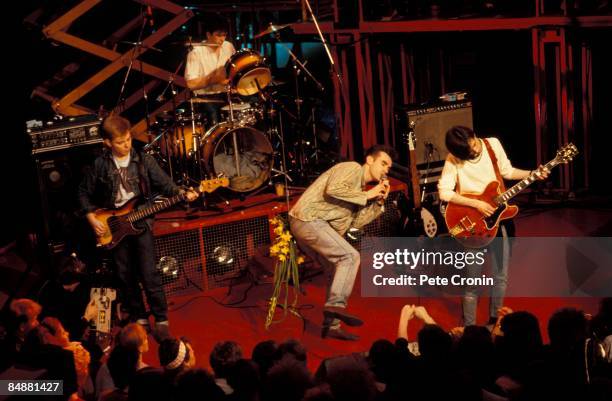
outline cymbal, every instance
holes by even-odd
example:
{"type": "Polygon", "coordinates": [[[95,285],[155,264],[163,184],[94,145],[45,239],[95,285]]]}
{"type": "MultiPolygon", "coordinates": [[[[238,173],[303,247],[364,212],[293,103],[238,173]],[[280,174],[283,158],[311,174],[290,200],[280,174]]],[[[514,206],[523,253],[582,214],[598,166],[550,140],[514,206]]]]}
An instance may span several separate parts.
{"type": "Polygon", "coordinates": [[[201,42],[185,41],[176,41],[169,44],[174,45],[181,45],[185,47],[219,47],[219,45],[214,43],[201,42]]]}
{"type": "Polygon", "coordinates": [[[121,41],[120,41],[119,43],[127,44],[131,45],[135,47],[138,47],[159,52],[163,52],[162,50],[155,47],[146,45],[142,42],[121,41]]]}
{"type": "Polygon", "coordinates": [[[195,42],[197,43],[189,42],[185,42],[184,46],[189,47],[189,46],[198,47],[217,47],[221,46],[219,44],[203,42],[195,42]]]}
{"type": "Polygon", "coordinates": [[[273,25],[271,22],[270,25],[264,30],[259,33],[253,37],[254,39],[259,38],[268,34],[279,31],[292,25],[294,24],[277,25],[273,25]]]}
{"type": "Polygon", "coordinates": [[[221,99],[214,98],[200,97],[193,97],[189,100],[192,101],[194,103],[226,103],[226,101],[221,99]]]}
{"type": "Polygon", "coordinates": [[[288,83],[283,81],[278,81],[273,79],[268,85],[268,86],[273,87],[284,85],[285,85],[288,83]]]}

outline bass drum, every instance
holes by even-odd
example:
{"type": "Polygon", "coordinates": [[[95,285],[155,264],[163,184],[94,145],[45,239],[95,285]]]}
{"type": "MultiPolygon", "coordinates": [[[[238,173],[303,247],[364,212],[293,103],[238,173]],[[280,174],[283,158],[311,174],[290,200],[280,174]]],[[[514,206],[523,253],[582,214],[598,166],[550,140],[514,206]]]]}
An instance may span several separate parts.
{"type": "Polygon", "coordinates": [[[216,177],[221,176],[229,178],[230,183],[229,188],[237,192],[248,192],[259,188],[269,179],[273,164],[273,148],[267,136],[262,132],[251,127],[226,123],[220,123],[206,132],[201,148],[202,162],[209,174],[216,177]]]}

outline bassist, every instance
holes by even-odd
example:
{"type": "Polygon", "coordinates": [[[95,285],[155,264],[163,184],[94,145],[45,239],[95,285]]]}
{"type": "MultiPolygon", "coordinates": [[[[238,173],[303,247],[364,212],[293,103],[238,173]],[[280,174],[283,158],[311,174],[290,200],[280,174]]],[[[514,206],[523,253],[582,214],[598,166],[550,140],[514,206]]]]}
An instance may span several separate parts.
{"type": "MultiPolygon", "coordinates": [[[[150,190],[155,190],[166,196],[176,195],[181,191],[164,172],[150,155],[138,152],[132,148],[131,126],[127,119],[112,115],[104,120],[101,132],[107,151],[95,160],[93,167],[85,175],[78,189],[80,207],[97,236],[103,236],[107,228],[96,219],[94,211],[99,208],[119,208],[135,197],[142,197],[150,201],[150,190]]],[[[160,277],[155,267],[155,259],[154,240],[152,232],[152,219],[147,219],[136,223],[143,231],[140,235],[127,238],[112,250],[112,254],[120,280],[124,288],[123,305],[126,306],[131,320],[148,328],[149,324],[138,281],[141,280],[152,313],[155,319],[156,339],[168,335],[167,304],[160,277]]],[[[197,193],[191,190],[185,195],[190,202],[198,197],[197,193]]]]}
{"type": "MultiPolygon", "coordinates": [[[[475,194],[482,193],[490,182],[497,181],[503,190],[503,179],[512,180],[521,180],[529,177],[532,172],[513,167],[497,137],[482,139],[477,137],[472,129],[461,126],[453,126],[446,133],[445,141],[449,154],[446,159],[440,180],[438,184],[439,197],[443,201],[477,209],[484,216],[490,216],[495,212],[495,208],[485,201],[464,196],[466,194],[475,194]]],[[[498,308],[502,307],[506,288],[509,258],[509,244],[508,235],[512,235],[512,223],[507,227],[502,224],[497,234],[502,237],[502,249],[495,250],[496,255],[492,259],[493,263],[492,270],[495,282],[492,290],[489,308],[489,322],[495,322],[498,308]]],[[[463,297],[463,322],[464,326],[476,324],[477,290],[468,287],[463,297]]],[[[540,179],[546,179],[549,174],[549,170],[541,166],[535,174],[540,179]]]]}

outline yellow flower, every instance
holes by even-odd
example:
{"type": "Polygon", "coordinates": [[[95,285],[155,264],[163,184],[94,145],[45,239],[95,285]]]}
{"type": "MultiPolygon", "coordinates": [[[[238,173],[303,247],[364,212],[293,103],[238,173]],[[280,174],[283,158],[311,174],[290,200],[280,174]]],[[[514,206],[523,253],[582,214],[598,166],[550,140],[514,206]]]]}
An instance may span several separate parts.
{"type": "Polygon", "coordinates": [[[278,260],[282,262],[284,262],[286,260],[286,256],[283,254],[279,254],[278,256],[278,260]]]}
{"type": "Polygon", "coordinates": [[[296,260],[296,263],[299,265],[303,263],[304,263],[305,260],[303,256],[298,256],[296,260]]]}
{"type": "Polygon", "coordinates": [[[280,247],[280,253],[284,255],[287,255],[289,252],[289,247],[284,244],[282,244],[284,245],[280,247]]]}
{"type": "Polygon", "coordinates": [[[274,232],[277,236],[281,236],[283,233],[283,227],[281,226],[276,226],[278,227],[274,228],[274,232]]]}
{"type": "Polygon", "coordinates": [[[279,247],[278,245],[274,245],[270,247],[270,255],[273,256],[277,255],[279,252],[279,247]]]}
{"type": "Polygon", "coordinates": [[[280,236],[283,241],[288,241],[292,239],[292,235],[288,232],[285,232],[280,236]]]}

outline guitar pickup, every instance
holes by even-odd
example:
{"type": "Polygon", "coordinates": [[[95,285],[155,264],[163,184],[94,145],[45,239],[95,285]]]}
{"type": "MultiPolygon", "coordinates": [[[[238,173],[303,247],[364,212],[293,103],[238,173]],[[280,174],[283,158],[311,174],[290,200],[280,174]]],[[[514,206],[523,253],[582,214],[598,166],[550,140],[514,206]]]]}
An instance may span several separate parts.
{"type": "Polygon", "coordinates": [[[475,233],[474,226],[475,228],[475,223],[472,222],[469,218],[469,216],[466,216],[460,220],[460,225],[463,227],[464,231],[469,231],[471,235],[475,233]]]}

